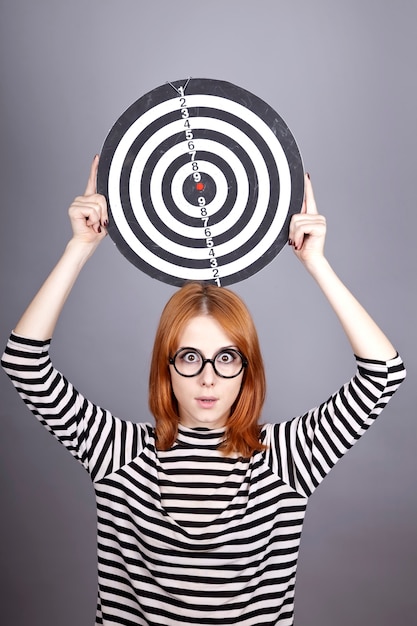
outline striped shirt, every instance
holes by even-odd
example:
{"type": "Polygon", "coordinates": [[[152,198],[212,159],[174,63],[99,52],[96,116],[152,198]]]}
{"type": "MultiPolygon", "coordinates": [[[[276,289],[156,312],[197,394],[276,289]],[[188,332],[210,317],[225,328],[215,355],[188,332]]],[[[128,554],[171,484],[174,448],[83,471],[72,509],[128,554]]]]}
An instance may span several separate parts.
{"type": "Polygon", "coordinates": [[[247,459],[238,456],[224,457],[218,449],[223,434],[222,430],[180,428],[175,445],[167,451],[156,451],[153,425],[122,421],[86,399],[54,368],[49,356],[49,342],[35,341],[12,335],[3,357],[2,364],[25,403],[41,422],[89,472],[95,488],[98,525],[98,597],[96,625],[153,626],[203,625],[288,626],[293,624],[295,579],[301,532],[308,498],[333,466],[374,421],[406,375],[400,356],[386,362],[357,359],[357,371],[352,379],[320,406],[287,422],[264,425],[261,436],[268,448],[247,459]]]}

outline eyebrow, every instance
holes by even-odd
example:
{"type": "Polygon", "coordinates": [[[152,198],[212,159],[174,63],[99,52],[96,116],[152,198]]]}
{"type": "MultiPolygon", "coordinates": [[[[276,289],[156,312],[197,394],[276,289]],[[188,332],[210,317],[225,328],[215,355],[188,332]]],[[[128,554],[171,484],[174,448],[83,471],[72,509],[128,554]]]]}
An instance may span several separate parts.
{"type": "MultiPolygon", "coordinates": [[[[178,352],[181,350],[193,350],[199,352],[205,359],[206,357],[202,350],[198,348],[191,346],[181,346],[175,351],[178,352]]],[[[229,346],[224,346],[220,348],[214,352],[214,356],[218,354],[220,352],[226,350],[234,350],[238,352],[239,352],[239,348],[237,346],[231,345],[229,346]]]]}

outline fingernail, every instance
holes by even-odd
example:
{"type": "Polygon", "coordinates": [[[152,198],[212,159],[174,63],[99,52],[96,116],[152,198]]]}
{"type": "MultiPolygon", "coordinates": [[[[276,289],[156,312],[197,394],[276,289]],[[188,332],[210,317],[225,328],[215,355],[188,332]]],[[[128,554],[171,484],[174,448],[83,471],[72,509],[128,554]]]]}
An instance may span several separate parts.
{"type": "Polygon", "coordinates": [[[292,239],[288,239],[288,245],[292,246],[293,242],[292,243],[292,239]]]}
{"type": "Polygon", "coordinates": [[[98,225],[98,233],[101,233],[101,229],[102,230],[100,225],[99,227],[98,225]]]}
{"type": "Polygon", "coordinates": [[[108,224],[108,220],[106,219],[103,224],[105,228],[106,227],[107,229],[108,224]]]}
{"type": "Polygon", "coordinates": [[[306,175],[310,181],[310,176],[309,172],[306,172],[306,175]]]}

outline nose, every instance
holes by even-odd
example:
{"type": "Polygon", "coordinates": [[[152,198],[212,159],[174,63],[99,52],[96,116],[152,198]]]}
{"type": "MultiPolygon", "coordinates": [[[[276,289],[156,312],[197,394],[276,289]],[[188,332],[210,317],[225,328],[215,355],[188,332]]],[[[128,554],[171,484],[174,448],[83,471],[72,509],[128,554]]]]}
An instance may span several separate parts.
{"type": "Polygon", "coordinates": [[[215,384],[216,374],[214,370],[212,361],[206,359],[205,365],[200,375],[201,379],[201,384],[204,386],[212,386],[215,384]]]}

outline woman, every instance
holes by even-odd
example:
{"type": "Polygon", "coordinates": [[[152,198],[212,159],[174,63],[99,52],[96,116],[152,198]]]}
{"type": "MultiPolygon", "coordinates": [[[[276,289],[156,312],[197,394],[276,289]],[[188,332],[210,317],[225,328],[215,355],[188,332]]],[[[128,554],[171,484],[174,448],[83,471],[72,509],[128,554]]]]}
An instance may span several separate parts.
{"type": "Polygon", "coordinates": [[[325,220],[317,211],[308,175],[302,212],[292,218],[289,237],[295,253],[322,290],[339,319],[356,356],[358,368],[352,379],[322,405],[285,423],[258,425],[265,392],[265,379],[256,331],[244,303],[227,289],[190,283],[174,294],[164,309],[156,336],[150,376],[150,405],[156,425],[125,422],[85,399],[51,364],[48,348],[59,314],[82,267],[105,236],[108,216],[105,199],[96,193],[95,183],[99,157],[94,158],[85,194],[75,199],[69,211],[73,232],[64,254],[16,326],[3,357],[3,365],[28,407],[89,471],[95,487],[98,516],[98,552],[99,586],[96,624],[150,625],[209,624],[288,626],[293,624],[295,576],[302,524],[308,498],[335,463],[374,421],[405,376],[403,364],[389,340],[336,276],[324,256],[325,220]]]}

